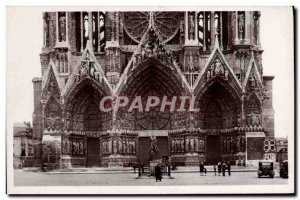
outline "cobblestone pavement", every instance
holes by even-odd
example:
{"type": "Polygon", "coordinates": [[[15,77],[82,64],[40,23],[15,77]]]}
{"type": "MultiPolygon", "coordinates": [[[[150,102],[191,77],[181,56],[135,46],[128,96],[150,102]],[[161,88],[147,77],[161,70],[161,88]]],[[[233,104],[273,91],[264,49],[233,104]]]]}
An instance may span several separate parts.
{"type": "Polygon", "coordinates": [[[70,173],[64,174],[54,173],[32,172],[15,171],[14,176],[15,186],[92,186],[103,185],[110,186],[133,185],[207,185],[259,185],[287,184],[289,180],[278,177],[278,172],[274,178],[258,178],[257,173],[253,171],[237,172],[233,172],[229,177],[227,172],[225,177],[216,175],[216,177],[212,171],[205,176],[200,176],[200,174],[196,172],[192,172],[172,173],[172,179],[165,178],[160,182],[156,182],[153,177],[144,177],[140,179],[137,178],[137,174],[129,171],[123,173],[121,172],[117,173],[113,172],[109,173],[70,173]]]}

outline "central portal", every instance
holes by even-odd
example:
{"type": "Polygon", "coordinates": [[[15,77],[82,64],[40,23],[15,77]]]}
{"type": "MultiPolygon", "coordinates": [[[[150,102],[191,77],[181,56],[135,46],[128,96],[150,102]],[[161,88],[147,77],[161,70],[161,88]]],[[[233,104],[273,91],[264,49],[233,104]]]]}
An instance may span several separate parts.
{"type": "Polygon", "coordinates": [[[99,167],[100,165],[100,142],[99,138],[87,138],[87,167],[99,167]]]}
{"type": "Polygon", "coordinates": [[[218,162],[222,162],[221,161],[220,137],[218,136],[207,136],[207,147],[206,164],[212,165],[216,165],[218,162]]]}

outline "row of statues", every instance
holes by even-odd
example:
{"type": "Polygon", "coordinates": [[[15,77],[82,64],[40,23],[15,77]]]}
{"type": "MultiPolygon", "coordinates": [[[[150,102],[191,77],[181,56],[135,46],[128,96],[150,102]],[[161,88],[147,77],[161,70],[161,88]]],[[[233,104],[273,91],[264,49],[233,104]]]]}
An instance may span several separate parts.
{"type": "Polygon", "coordinates": [[[247,125],[250,126],[250,125],[255,126],[259,126],[261,124],[260,121],[260,114],[254,114],[253,112],[250,114],[248,114],[247,119],[247,125]]]}
{"type": "Polygon", "coordinates": [[[136,152],[136,143],[134,140],[130,140],[126,139],[128,140],[106,140],[102,142],[102,150],[103,154],[135,154],[136,152]]]}
{"type": "Polygon", "coordinates": [[[176,138],[172,139],[171,144],[171,152],[174,153],[181,153],[198,152],[204,152],[205,144],[204,139],[198,138],[199,137],[191,138],[185,138],[185,140],[182,136],[181,138],[176,138]]]}
{"type": "Polygon", "coordinates": [[[63,141],[63,145],[62,143],[63,149],[62,147],[63,152],[62,152],[63,154],[80,155],[84,155],[84,143],[83,139],[66,139],[64,140],[63,141]]]}
{"type": "Polygon", "coordinates": [[[80,81],[87,77],[89,77],[95,80],[101,84],[103,80],[103,78],[100,72],[96,70],[96,69],[92,62],[83,62],[81,69],[78,72],[78,74],[76,74],[76,78],[75,78],[78,83],[80,81]]]}
{"type": "Polygon", "coordinates": [[[229,153],[244,152],[246,148],[246,143],[245,136],[235,136],[237,137],[231,136],[226,136],[222,138],[223,142],[223,153],[229,153]]]}
{"type": "Polygon", "coordinates": [[[45,128],[54,130],[58,130],[62,128],[62,124],[61,119],[59,116],[54,116],[56,117],[47,117],[45,120],[45,128]]]}
{"type": "Polygon", "coordinates": [[[155,58],[162,61],[164,63],[168,65],[171,65],[173,61],[173,58],[171,54],[167,49],[165,44],[160,42],[158,37],[154,31],[155,30],[150,30],[148,36],[147,41],[144,47],[140,48],[142,49],[135,54],[134,54],[132,62],[133,68],[134,68],[141,62],[145,59],[151,57],[155,58]]]}

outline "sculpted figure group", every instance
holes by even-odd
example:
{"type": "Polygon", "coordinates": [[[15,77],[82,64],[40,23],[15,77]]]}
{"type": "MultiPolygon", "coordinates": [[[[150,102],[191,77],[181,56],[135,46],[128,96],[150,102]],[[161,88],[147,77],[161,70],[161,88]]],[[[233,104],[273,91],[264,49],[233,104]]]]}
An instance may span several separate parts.
{"type": "Polygon", "coordinates": [[[103,154],[113,154],[111,153],[118,154],[135,154],[136,152],[136,144],[134,140],[128,140],[130,139],[124,140],[114,140],[114,141],[107,139],[109,140],[104,140],[102,143],[102,150],[103,154]]]}
{"type": "Polygon", "coordinates": [[[185,140],[183,137],[180,137],[172,139],[171,144],[171,152],[174,153],[180,153],[197,152],[204,152],[204,139],[196,137],[185,138],[185,140]]]}

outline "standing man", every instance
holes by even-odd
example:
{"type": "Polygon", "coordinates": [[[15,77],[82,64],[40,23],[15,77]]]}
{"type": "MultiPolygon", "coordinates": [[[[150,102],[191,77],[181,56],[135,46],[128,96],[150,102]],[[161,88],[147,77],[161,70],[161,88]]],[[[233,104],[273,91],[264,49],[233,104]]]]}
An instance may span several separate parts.
{"type": "Polygon", "coordinates": [[[216,165],[212,166],[214,167],[214,174],[216,177],[216,165]]]}
{"type": "Polygon", "coordinates": [[[218,162],[218,176],[220,176],[222,167],[221,162],[218,162]]]}
{"type": "Polygon", "coordinates": [[[156,165],[155,167],[155,171],[156,183],[159,179],[160,183],[162,178],[161,169],[159,165],[156,165]]]}
{"type": "Polygon", "coordinates": [[[227,163],[228,173],[229,177],[231,174],[231,165],[229,161],[227,163]]]}
{"type": "Polygon", "coordinates": [[[202,161],[199,166],[200,168],[200,174],[202,177],[204,169],[204,165],[202,161]]]}
{"type": "Polygon", "coordinates": [[[224,161],[222,164],[222,175],[225,176],[226,167],[226,163],[224,161]]]}

